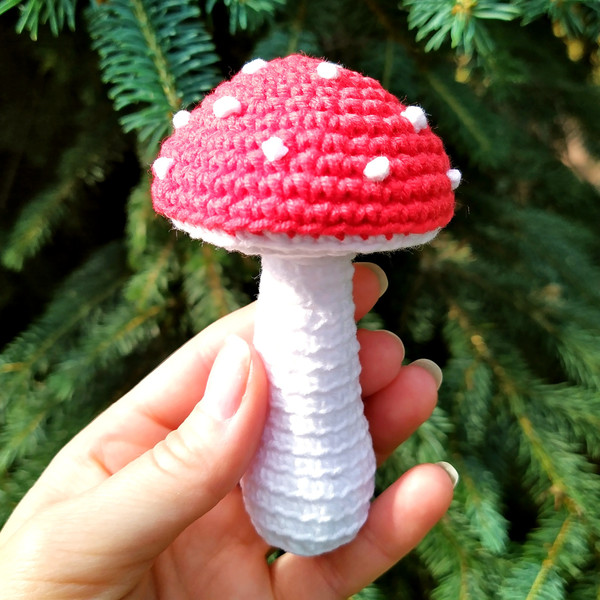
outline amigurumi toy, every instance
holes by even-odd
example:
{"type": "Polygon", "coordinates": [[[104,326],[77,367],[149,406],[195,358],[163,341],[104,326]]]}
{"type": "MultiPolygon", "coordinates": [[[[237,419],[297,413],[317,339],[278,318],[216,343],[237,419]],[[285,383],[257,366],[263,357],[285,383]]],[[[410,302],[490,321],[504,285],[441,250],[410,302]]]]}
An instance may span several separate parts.
{"type": "Polygon", "coordinates": [[[262,257],[262,270],[256,314],[254,344],[263,359],[269,379],[269,411],[261,445],[241,483],[246,508],[258,533],[271,545],[302,555],[318,555],[352,540],[366,520],[374,487],[375,458],[360,395],[358,349],[352,292],[353,259],[356,254],[393,250],[429,242],[454,215],[454,190],[460,182],[460,172],[451,168],[441,140],[431,131],[422,108],[404,105],[374,80],[336,64],[300,55],[269,61],[253,60],[229,81],[222,83],[191,112],[181,111],[173,117],[174,133],[165,141],[153,166],[152,192],[155,210],[171,219],[175,227],[214,245],[262,257]]]}

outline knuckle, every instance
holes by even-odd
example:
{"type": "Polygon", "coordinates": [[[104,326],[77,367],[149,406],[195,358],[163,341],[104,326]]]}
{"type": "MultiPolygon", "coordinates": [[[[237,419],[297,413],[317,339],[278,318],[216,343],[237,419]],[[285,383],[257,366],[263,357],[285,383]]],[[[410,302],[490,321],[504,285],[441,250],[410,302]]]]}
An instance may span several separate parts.
{"type": "Polygon", "coordinates": [[[204,504],[212,507],[230,488],[230,484],[227,469],[223,469],[219,459],[219,454],[215,449],[210,440],[200,435],[192,428],[186,428],[184,424],[178,429],[171,432],[149,451],[150,468],[155,471],[155,477],[165,489],[177,489],[179,494],[183,493],[188,494],[193,504],[201,499],[204,504]]]}
{"type": "Polygon", "coordinates": [[[166,437],[153,447],[150,453],[150,457],[156,468],[162,472],[171,475],[176,475],[184,471],[194,468],[197,464],[201,455],[191,444],[187,437],[179,430],[173,430],[166,437]]]}

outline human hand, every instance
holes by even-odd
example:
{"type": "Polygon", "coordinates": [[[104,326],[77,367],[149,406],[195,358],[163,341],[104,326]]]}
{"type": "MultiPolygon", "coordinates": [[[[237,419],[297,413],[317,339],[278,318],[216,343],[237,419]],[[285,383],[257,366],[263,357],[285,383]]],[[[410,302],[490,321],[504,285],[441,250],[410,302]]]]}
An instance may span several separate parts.
{"type": "MultiPolygon", "coordinates": [[[[353,542],[317,558],[284,554],[268,566],[266,559],[270,549],[254,530],[244,509],[239,482],[259,443],[266,413],[267,384],[262,362],[251,346],[254,308],[252,304],[215,323],[189,341],[132,390],[93,421],[61,450],[13,513],[0,534],[0,598],[46,600],[219,598],[335,600],[345,598],[368,584],[411,550],[446,511],[452,498],[452,480],[441,466],[428,464],[411,469],[373,502],[367,522],[353,542]]],[[[400,340],[387,332],[359,331],[362,391],[379,464],[429,416],[436,402],[438,382],[421,363],[400,367],[404,352],[400,340]]],[[[372,268],[360,264],[355,267],[354,292],[357,319],[367,313],[381,293],[380,279],[372,268]]]]}

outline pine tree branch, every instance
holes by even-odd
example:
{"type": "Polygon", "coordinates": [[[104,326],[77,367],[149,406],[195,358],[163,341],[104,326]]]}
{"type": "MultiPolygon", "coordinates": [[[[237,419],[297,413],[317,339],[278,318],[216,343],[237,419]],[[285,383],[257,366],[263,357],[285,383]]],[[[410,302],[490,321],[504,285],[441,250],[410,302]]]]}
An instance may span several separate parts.
{"type": "Polygon", "coordinates": [[[11,411],[11,414],[5,419],[4,428],[0,437],[0,478],[5,477],[9,470],[16,460],[28,451],[31,450],[32,440],[36,439],[42,427],[55,405],[49,403],[36,410],[29,410],[26,415],[18,414],[23,411],[11,411]],[[18,416],[15,418],[14,413],[17,412],[18,416]]]}
{"type": "Polygon", "coordinates": [[[455,96],[447,85],[434,72],[428,71],[423,74],[431,87],[456,116],[462,128],[469,133],[478,146],[477,156],[484,156],[493,155],[495,152],[492,141],[488,137],[484,135],[481,126],[481,121],[476,120],[473,115],[476,114],[469,112],[462,101],[455,96]]]}
{"type": "Polygon", "coordinates": [[[508,600],[514,598],[526,598],[530,600],[552,600],[556,598],[572,597],[566,593],[573,583],[582,579],[583,570],[589,565],[590,543],[594,543],[589,534],[583,521],[563,508],[557,509],[547,503],[543,506],[535,528],[530,533],[527,540],[521,547],[520,551],[508,565],[509,569],[503,578],[503,585],[500,595],[501,600],[508,600]]]}
{"type": "Polygon", "coordinates": [[[73,411],[79,402],[73,400],[78,394],[82,400],[86,398],[89,387],[98,373],[119,361],[159,334],[158,317],[165,308],[160,305],[153,305],[140,312],[133,310],[128,304],[118,308],[88,330],[83,338],[57,365],[47,378],[39,391],[33,389],[28,396],[28,407],[26,412],[21,404],[11,406],[4,416],[4,430],[1,436],[0,451],[0,474],[10,468],[15,460],[35,450],[37,438],[44,435],[47,419],[62,405],[69,404],[69,409],[73,411]]]}
{"type": "MultiPolygon", "coordinates": [[[[86,359],[82,365],[87,367],[97,364],[110,364],[112,351],[120,346],[125,348],[119,350],[119,359],[128,354],[137,346],[137,340],[132,344],[131,339],[137,337],[136,333],[150,323],[153,331],[150,338],[158,334],[158,329],[155,325],[157,316],[164,310],[164,306],[158,305],[147,306],[142,312],[137,312],[132,315],[125,314],[125,319],[116,318],[116,329],[112,329],[110,336],[102,335],[101,341],[96,345],[90,343],[85,353],[86,359]]],[[[102,323],[101,327],[106,328],[108,323],[102,323]]],[[[113,325],[110,318],[108,324],[113,325]]]]}
{"type": "Polygon", "coordinates": [[[588,389],[581,386],[563,385],[558,385],[549,386],[532,386],[532,402],[536,405],[548,407],[547,418],[551,420],[555,430],[566,427],[571,438],[581,440],[585,444],[587,453],[596,461],[600,456],[600,399],[597,392],[593,389],[588,389]]]}
{"type": "Polygon", "coordinates": [[[248,300],[243,295],[236,291],[236,287],[226,274],[226,270],[223,264],[224,253],[205,244],[198,250],[195,242],[187,249],[185,260],[183,264],[183,286],[187,308],[187,313],[194,331],[198,330],[236,309],[248,300]]]}
{"type": "Polygon", "coordinates": [[[493,39],[482,23],[481,20],[511,21],[521,16],[521,11],[519,7],[509,3],[492,0],[439,0],[435,2],[429,2],[421,0],[403,0],[402,5],[408,9],[409,13],[408,19],[409,27],[417,30],[416,41],[429,37],[424,51],[438,50],[449,38],[452,47],[469,56],[475,51],[488,56],[495,46],[493,39]]]}
{"type": "Polygon", "coordinates": [[[34,255],[50,238],[53,231],[63,218],[67,211],[67,202],[72,199],[76,186],[73,181],[66,181],[61,185],[45,190],[30,201],[25,207],[16,223],[10,232],[10,236],[0,256],[2,264],[7,268],[18,271],[22,270],[25,260],[34,255]]]}
{"type": "Polygon", "coordinates": [[[17,6],[21,3],[21,0],[2,0],[0,3],[0,15],[17,6]]]}
{"type": "Polygon", "coordinates": [[[156,303],[166,304],[169,291],[169,283],[177,277],[179,266],[174,252],[175,244],[175,237],[171,236],[163,246],[154,246],[155,253],[148,253],[138,271],[129,281],[125,291],[125,297],[131,302],[141,309],[156,303]]]}
{"type": "Polygon", "coordinates": [[[201,21],[198,6],[191,0],[183,0],[166,4],[157,0],[114,0],[95,6],[87,11],[93,46],[99,53],[103,79],[111,85],[110,94],[117,110],[127,110],[120,118],[125,131],[136,130],[140,140],[149,153],[153,153],[158,142],[168,131],[170,118],[177,109],[200,100],[202,96],[219,82],[220,78],[215,68],[218,58],[215,53],[214,46],[201,21]]]}
{"type": "MultiPolygon", "coordinates": [[[[446,274],[460,279],[471,289],[477,289],[486,293],[486,297],[491,300],[497,301],[499,305],[509,306],[535,323],[547,333],[554,337],[559,337],[559,329],[544,312],[542,308],[532,306],[522,295],[515,293],[516,290],[506,286],[499,285],[499,281],[493,281],[470,269],[458,268],[450,263],[445,263],[444,268],[446,274]]],[[[450,310],[453,316],[455,307],[460,312],[458,305],[453,305],[450,310]]],[[[445,296],[449,298],[454,297],[451,292],[446,291],[445,296]]]]}
{"type": "MultiPolygon", "coordinates": [[[[516,418],[520,428],[529,444],[533,454],[537,459],[548,478],[551,483],[551,490],[554,496],[562,499],[571,513],[576,514],[581,514],[583,510],[569,495],[568,486],[562,477],[555,468],[553,458],[547,451],[545,446],[527,414],[525,408],[521,399],[516,392],[514,384],[510,381],[506,375],[502,375],[501,380],[501,385],[505,396],[508,400],[512,411],[516,418]]],[[[501,367],[497,367],[496,373],[504,371],[501,367]]]]}
{"type": "MultiPolygon", "coordinates": [[[[600,494],[598,482],[593,479],[589,481],[590,488],[584,492],[583,482],[585,465],[582,458],[574,453],[569,453],[569,464],[562,465],[558,460],[559,452],[555,441],[551,451],[549,445],[535,426],[524,404],[524,399],[529,393],[528,387],[531,383],[531,375],[523,388],[511,376],[509,371],[495,356],[481,333],[476,331],[471,324],[466,312],[455,304],[451,308],[451,317],[460,325],[471,344],[474,352],[482,360],[489,364],[495,376],[502,399],[506,401],[526,441],[531,454],[536,460],[550,483],[550,492],[558,503],[562,504],[573,514],[579,517],[585,515],[591,524],[595,522],[594,511],[594,498],[600,494]],[[566,474],[570,469],[570,476],[568,481],[566,474]],[[574,484],[578,481],[579,485],[574,484]]],[[[569,452],[561,448],[560,452],[564,453],[569,452]]],[[[599,526],[594,524],[594,529],[599,526]]]]}
{"type": "Polygon", "coordinates": [[[77,117],[87,125],[76,135],[73,145],[65,150],[61,155],[57,169],[56,181],[50,184],[27,203],[12,228],[5,246],[0,254],[0,260],[5,267],[20,271],[27,259],[37,254],[50,239],[66,216],[72,217],[72,212],[77,200],[93,186],[104,180],[112,164],[122,156],[123,142],[117,136],[112,121],[99,118],[92,110],[87,108],[77,117]]]}
{"type": "Polygon", "coordinates": [[[449,541],[457,559],[459,570],[459,584],[457,600],[476,600],[470,592],[469,577],[469,561],[463,545],[454,537],[453,532],[449,526],[448,519],[442,518],[439,525],[444,533],[447,540],[449,541]]]}
{"type": "Polygon", "coordinates": [[[368,586],[355,595],[351,596],[348,600],[386,600],[386,596],[377,584],[373,583],[368,586]]]}
{"type": "Polygon", "coordinates": [[[453,511],[444,516],[417,548],[417,552],[438,582],[433,597],[446,600],[479,600],[483,598],[492,598],[495,585],[495,578],[499,577],[499,562],[479,547],[474,532],[458,511],[453,511]]]}
{"type": "MultiPolygon", "coordinates": [[[[504,247],[507,260],[518,260],[521,267],[527,268],[531,277],[539,281],[541,273],[548,284],[556,283],[573,294],[579,300],[584,300],[591,306],[597,306],[600,302],[600,271],[592,258],[593,248],[597,238],[595,231],[573,221],[570,208],[568,214],[562,214],[544,207],[536,207],[524,206],[515,211],[500,215],[501,221],[492,227],[488,226],[483,230],[485,238],[481,240],[481,245],[491,249],[490,256],[496,256],[504,247]],[[507,230],[511,232],[512,243],[510,249],[506,252],[507,230]],[[551,229],[553,233],[551,240],[546,234],[551,229]],[[493,250],[490,243],[494,243],[493,250]]],[[[506,198],[505,202],[514,204],[515,198],[506,198]]]]}
{"type": "Polygon", "coordinates": [[[48,370],[49,354],[51,350],[54,354],[54,361],[59,352],[67,346],[71,337],[76,335],[92,314],[108,301],[124,283],[124,274],[122,268],[121,249],[118,244],[112,244],[100,250],[75,272],[57,289],[54,300],[50,303],[42,317],[6,348],[0,356],[0,378],[5,378],[0,388],[0,412],[10,403],[20,398],[24,387],[28,389],[40,373],[48,370]]]}
{"type": "Polygon", "coordinates": [[[225,292],[225,286],[222,280],[220,266],[216,259],[215,253],[214,249],[203,243],[202,248],[202,254],[206,272],[206,281],[210,291],[210,295],[217,312],[218,318],[225,316],[231,312],[231,308],[227,300],[225,292]]]}
{"type": "Polygon", "coordinates": [[[253,31],[275,16],[277,9],[282,8],[285,4],[285,0],[208,0],[206,4],[206,9],[208,13],[212,12],[217,2],[221,1],[229,11],[229,30],[231,34],[235,34],[238,30],[247,31],[253,31]]]}
{"type": "Polygon", "coordinates": [[[595,268],[573,239],[572,249],[568,250],[568,240],[556,234],[553,245],[540,241],[526,226],[524,234],[517,229],[514,235],[515,242],[506,253],[505,259],[518,266],[524,276],[515,278],[516,268],[499,272],[495,263],[502,250],[501,240],[497,240],[497,244],[489,243],[503,232],[506,239],[506,231],[500,227],[500,223],[485,228],[485,235],[482,240],[478,240],[473,251],[479,253],[479,260],[468,266],[447,259],[443,264],[444,277],[431,280],[444,298],[453,298],[458,280],[470,289],[477,289],[484,293],[487,302],[500,307],[510,320],[518,317],[528,328],[535,324],[534,331],[539,328],[538,334],[551,343],[547,349],[552,351],[553,360],[558,359],[564,367],[565,374],[573,381],[595,389],[600,389],[600,355],[596,350],[595,338],[598,334],[599,313],[595,301],[586,301],[585,295],[595,300],[597,293],[593,288],[583,295],[576,294],[568,274],[565,281],[561,280],[564,265],[554,272],[548,268],[554,264],[554,254],[564,252],[576,257],[574,271],[580,275],[581,280],[592,287],[598,276],[595,268]],[[572,297],[562,296],[558,302],[547,296],[546,291],[558,287],[563,296],[562,289],[569,290],[572,297]],[[538,288],[539,292],[532,286],[532,282],[538,288]]]}
{"type": "Polygon", "coordinates": [[[125,242],[127,246],[127,253],[128,263],[134,272],[138,272],[147,268],[161,248],[165,247],[173,242],[174,237],[167,220],[163,219],[157,219],[152,204],[152,199],[150,193],[150,177],[142,177],[141,181],[132,191],[127,202],[127,216],[125,242]]]}
{"type": "MultiPolygon", "coordinates": [[[[39,360],[64,337],[71,332],[73,328],[81,323],[89,314],[92,309],[102,303],[113,294],[116,289],[122,284],[122,280],[113,281],[113,285],[109,286],[104,285],[97,295],[89,298],[85,303],[79,304],[78,310],[70,311],[70,318],[64,320],[62,326],[51,331],[48,336],[37,340],[35,351],[27,355],[26,360],[6,362],[0,362],[0,374],[9,373],[21,372],[23,378],[29,376],[31,371],[39,360]]],[[[20,383],[20,379],[11,379],[11,386],[16,386],[20,383]]],[[[12,347],[9,347],[7,354],[10,355],[16,350],[12,347]]],[[[49,310],[51,314],[56,309],[52,305],[49,310]]],[[[11,387],[7,388],[10,393],[11,387]]]]}
{"type": "Polygon", "coordinates": [[[565,519],[556,537],[548,550],[547,558],[541,564],[540,569],[535,579],[525,600],[535,600],[543,596],[541,590],[548,575],[552,570],[557,568],[558,559],[563,548],[567,541],[569,533],[573,523],[573,514],[571,513],[565,519]]]}
{"type": "Polygon", "coordinates": [[[138,23],[148,49],[148,55],[154,64],[160,85],[163,91],[168,106],[172,112],[177,111],[181,104],[181,98],[178,96],[175,79],[169,68],[166,56],[161,45],[158,40],[157,32],[152,25],[147,11],[142,0],[130,0],[132,7],[132,12],[138,23]]]}
{"type": "Polygon", "coordinates": [[[467,461],[457,466],[461,475],[461,482],[463,486],[460,497],[464,496],[464,510],[473,530],[478,532],[482,547],[495,556],[501,556],[507,549],[509,540],[508,531],[508,522],[502,514],[502,501],[500,495],[500,486],[490,471],[482,465],[475,465],[476,459],[469,457],[467,461]]]}
{"type": "MultiPolygon", "coordinates": [[[[75,30],[75,15],[77,0],[28,0],[21,8],[21,13],[17,25],[17,31],[20,33],[25,30],[29,31],[32,39],[36,40],[38,35],[39,25],[49,23],[52,32],[56,37],[63,28],[66,23],[71,30],[75,30]]],[[[9,10],[22,4],[21,0],[3,0],[0,4],[0,15],[9,10]]]]}

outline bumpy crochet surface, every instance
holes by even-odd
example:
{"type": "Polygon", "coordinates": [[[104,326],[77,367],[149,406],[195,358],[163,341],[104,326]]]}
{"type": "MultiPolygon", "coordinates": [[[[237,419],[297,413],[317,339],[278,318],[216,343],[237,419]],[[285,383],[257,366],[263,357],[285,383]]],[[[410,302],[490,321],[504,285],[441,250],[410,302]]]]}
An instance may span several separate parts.
{"type": "Polygon", "coordinates": [[[453,215],[457,171],[452,170],[440,139],[432,132],[421,109],[403,104],[375,80],[334,64],[300,55],[267,61],[255,60],[229,81],[220,84],[192,113],[178,113],[174,119],[175,133],[164,142],[154,166],[153,193],[155,210],[179,223],[234,235],[239,232],[337,237],[384,235],[426,233],[446,225],[453,215]]]}

